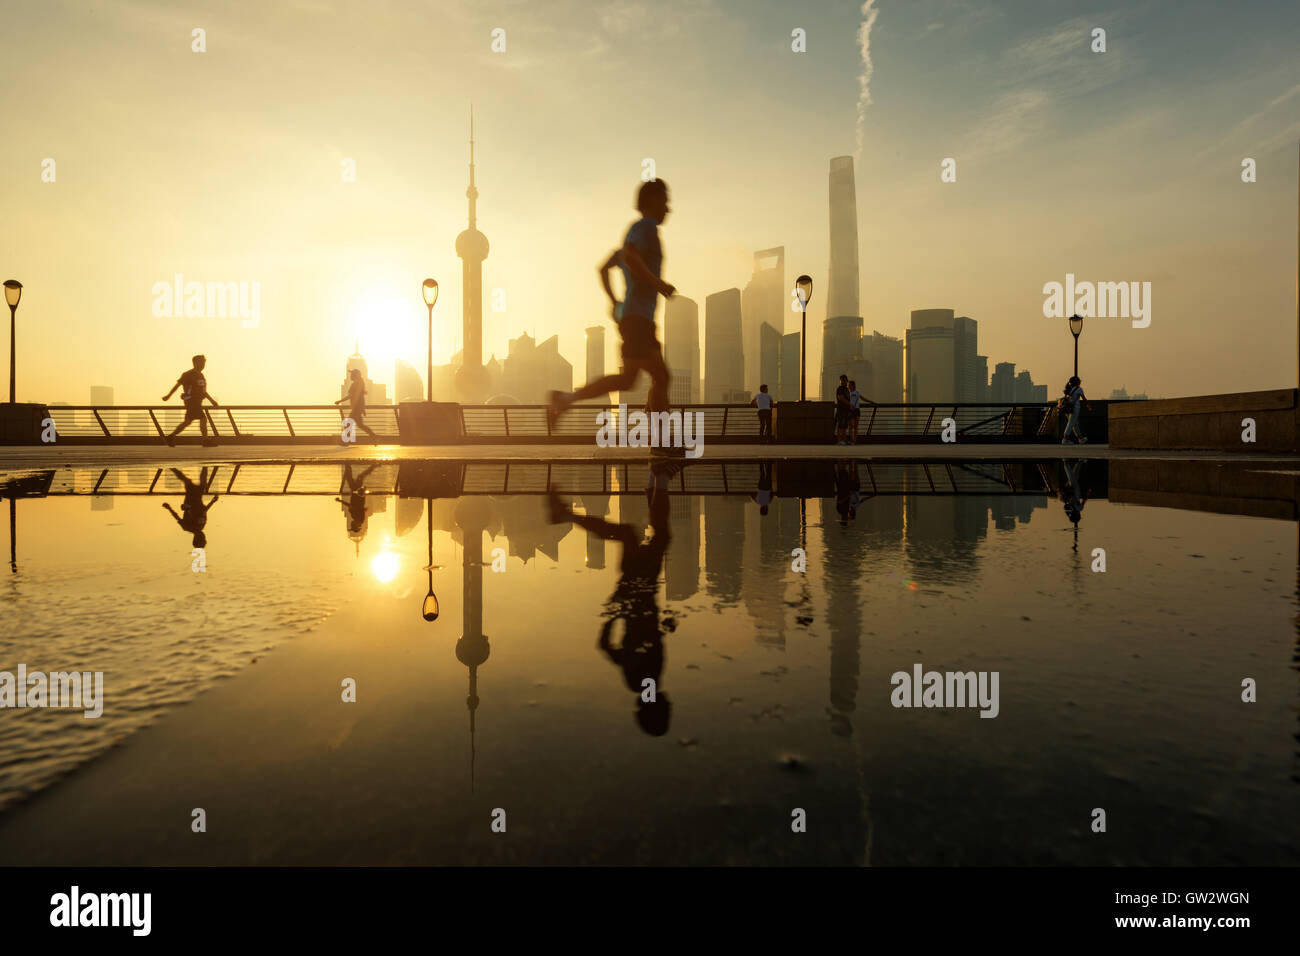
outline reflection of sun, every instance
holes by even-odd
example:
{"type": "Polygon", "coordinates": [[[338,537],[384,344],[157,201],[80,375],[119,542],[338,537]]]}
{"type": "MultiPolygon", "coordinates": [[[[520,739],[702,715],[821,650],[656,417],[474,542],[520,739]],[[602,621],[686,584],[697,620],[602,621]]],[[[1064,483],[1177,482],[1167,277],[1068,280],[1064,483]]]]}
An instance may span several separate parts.
{"type": "Polygon", "coordinates": [[[373,380],[387,382],[391,375],[394,361],[399,358],[415,365],[424,354],[426,333],[424,308],[411,300],[384,293],[370,294],[354,308],[354,334],[373,380]]]}
{"type": "Polygon", "coordinates": [[[371,571],[375,578],[382,583],[390,583],[398,573],[400,562],[398,554],[385,550],[378,554],[371,560],[371,571]]]}

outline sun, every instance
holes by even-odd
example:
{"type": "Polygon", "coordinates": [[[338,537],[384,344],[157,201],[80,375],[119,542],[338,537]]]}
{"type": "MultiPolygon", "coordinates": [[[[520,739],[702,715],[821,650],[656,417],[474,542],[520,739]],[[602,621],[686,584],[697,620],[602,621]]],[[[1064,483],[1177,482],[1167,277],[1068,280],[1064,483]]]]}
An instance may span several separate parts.
{"type": "Polygon", "coordinates": [[[391,378],[394,362],[399,359],[418,366],[426,348],[423,304],[385,291],[367,294],[353,311],[354,321],[354,338],[367,362],[371,377],[377,381],[387,381],[391,378]]]}

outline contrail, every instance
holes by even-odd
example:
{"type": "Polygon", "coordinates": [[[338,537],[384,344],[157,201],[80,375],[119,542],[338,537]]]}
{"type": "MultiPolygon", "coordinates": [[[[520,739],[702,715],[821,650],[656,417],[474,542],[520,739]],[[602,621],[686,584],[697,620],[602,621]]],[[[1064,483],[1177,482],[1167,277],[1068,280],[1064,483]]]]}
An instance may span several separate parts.
{"type": "Polygon", "coordinates": [[[860,159],[864,141],[866,109],[872,102],[870,91],[870,81],[874,72],[870,52],[870,34],[878,13],[875,5],[877,0],[864,0],[860,11],[863,18],[858,30],[858,39],[862,64],[859,76],[859,94],[857,106],[856,140],[855,159],[860,159]]]}

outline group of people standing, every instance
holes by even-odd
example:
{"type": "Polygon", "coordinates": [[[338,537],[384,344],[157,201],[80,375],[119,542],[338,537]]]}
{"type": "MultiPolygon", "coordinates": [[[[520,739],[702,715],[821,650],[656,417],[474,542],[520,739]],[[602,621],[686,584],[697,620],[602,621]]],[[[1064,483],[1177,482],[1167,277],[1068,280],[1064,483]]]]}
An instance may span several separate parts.
{"type": "Polygon", "coordinates": [[[858,389],[856,381],[850,380],[845,374],[841,374],[835,394],[835,440],[838,445],[856,445],[858,438],[858,430],[861,412],[861,406],[864,401],[873,404],[870,400],[865,398],[858,389]]]}

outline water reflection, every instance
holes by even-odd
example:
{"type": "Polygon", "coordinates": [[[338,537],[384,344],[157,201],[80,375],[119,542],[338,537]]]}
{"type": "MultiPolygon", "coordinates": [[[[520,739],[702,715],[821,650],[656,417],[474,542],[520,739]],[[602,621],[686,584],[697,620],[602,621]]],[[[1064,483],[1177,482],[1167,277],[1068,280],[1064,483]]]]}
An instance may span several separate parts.
{"type": "MultiPolygon", "coordinates": [[[[185,496],[173,517],[196,543],[212,529],[215,569],[192,586],[206,604],[187,621],[166,613],[171,643],[151,644],[140,636],[158,631],[139,615],[158,567],[111,585],[133,594],[118,623],[94,621],[93,647],[117,626],[114,647],[137,647],[148,687],[238,642],[208,616],[228,606],[252,619],[292,592],[230,576],[235,567],[255,577],[322,540],[320,562],[302,572],[339,593],[370,641],[345,643],[345,663],[393,660],[420,691],[386,695],[382,722],[358,724],[382,756],[393,740],[454,737],[451,780],[497,802],[503,778],[534,759],[565,774],[590,748],[603,779],[589,784],[608,802],[646,785],[642,770],[687,793],[706,759],[715,780],[744,781],[727,798],[762,819],[822,799],[818,813],[875,827],[872,862],[942,861],[973,832],[944,790],[950,784],[993,822],[984,833],[1015,830],[992,806],[1035,827],[1069,803],[1062,791],[1113,783],[1150,820],[1247,759],[1263,782],[1181,816],[1209,815],[1221,829],[1197,843],[1204,853],[1280,862],[1300,844],[1293,831],[1279,834],[1273,851],[1248,827],[1288,802],[1270,771],[1298,778],[1294,715],[1265,707],[1191,732],[1197,707],[1222,690],[1209,677],[1257,672],[1263,686],[1300,662],[1290,586],[1269,589],[1278,567],[1290,577],[1296,537],[1287,529],[1285,555],[1270,551],[1272,522],[1236,523],[1201,578],[1187,543],[1205,528],[1164,507],[1295,519],[1295,479],[1240,473],[1208,495],[1206,474],[1103,461],[969,462],[773,461],[581,464],[438,462],[207,466],[196,476],[168,468],[68,469],[0,475],[0,493],[9,498],[12,586],[3,598],[23,625],[0,640],[0,670],[38,652],[76,663],[82,650],[32,608],[82,596],[87,565],[71,552],[55,557],[50,540],[79,541],[78,528],[157,529],[156,504],[131,498],[185,496]],[[971,722],[889,709],[889,673],[917,662],[1003,670],[1008,697],[997,721],[971,722]],[[1093,575],[1082,558],[1097,541],[1125,556],[1126,574],[1093,575]],[[241,495],[273,498],[285,522],[273,532],[258,527],[241,495]],[[57,497],[102,496],[109,489],[118,506],[109,514],[58,509],[57,497]],[[1285,661],[1277,661],[1268,622],[1285,605],[1285,661]],[[424,699],[453,703],[455,718],[413,712],[424,699]],[[1060,780],[1040,773],[1058,746],[1069,756],[1060,780]],[[1212,598],[1212,571],[1242,587],[1212,598]],[[339,539],[333,502],[342,504],[351,553],[339,539]],[[367,523],[393,500],[393,525],[367,523]],[[1231,628],[1246,628],[1240,643],[1216,639],[1231,628]],[[1192,643],[1168,647],[1171,629],[1192,643]],[[1021,777],[1047,789],[1023,794],[1021,777]]],[[[47,721],[30,739],[12,722],[0,722],[0,748],[13,755],[0,778],[0,807],[100,752],[89,731],[47,721]]],[[[1097,862],[1058,840],[1019,857],[1013,840],[988,859],[1097,862]]],[[[229,676],[282,633],[258,617],[253,637],[222,663],[229,676]]],[[[809,862],[833,858],[834,847],[867,845],[853,829],[847,841],[810,841],[809,862]]],[[[1180,850],[1124,844],[1124,859],[1157,862],[1180,850]]]]}

